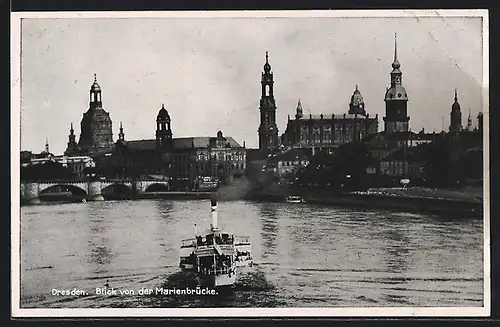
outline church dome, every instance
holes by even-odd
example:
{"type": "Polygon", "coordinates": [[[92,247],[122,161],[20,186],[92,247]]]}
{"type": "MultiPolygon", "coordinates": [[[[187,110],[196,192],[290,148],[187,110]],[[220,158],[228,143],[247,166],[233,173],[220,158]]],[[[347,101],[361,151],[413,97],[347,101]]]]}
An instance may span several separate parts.
{"type": "Polygon", "coordinates": [[[385,96],[385,101],[400,100],[408,100],[407,94],[405,88],[401,85],[394,85],[387,89],[385,96]]]}
{"type": "Polygon", "coordinates": [[[97,82],[96,74],[94,74],[94,81],[92,85],[91,86],[91,91],[101,91],[101,89],[98,83],[97,82]]]}
{"type": "Polygon", "coordinates": [[[351,98],[351,105],[352,105],[356,106],[360,104],[364,104],[364,101],[363,97],[360,92],[358,88],[358,85],[356,85],[356,88],[351,98]]]}
{"type": "Polygon", "coordinates": [[[271,71],[271,67],[268,61],[268,53],[266,50],[266,62],[264,66],[264,70],[267,74],[268,73],[271,71]]]}
{"type": "Polygon", "coordinates": [[[170,117],[167,110],[164,108],[164,104],[162,104],[162,108],[160,109],[158,114],[157,116],[157,120],[165,120],[170,119],[170,117]]]}
{"type": "Polygon", "coordinates": [[[98,83],[96,82],[94,82],[91,87],[91,90],[94,91],[100,91],[101,89],[98,83]]]}
{"type": "Polygon", "coordinates": [[[271,67],[269,63],[267,61],[266,64],[264,66],[264,70],[267,74],[268,73],[271,71],[271,67]]]}

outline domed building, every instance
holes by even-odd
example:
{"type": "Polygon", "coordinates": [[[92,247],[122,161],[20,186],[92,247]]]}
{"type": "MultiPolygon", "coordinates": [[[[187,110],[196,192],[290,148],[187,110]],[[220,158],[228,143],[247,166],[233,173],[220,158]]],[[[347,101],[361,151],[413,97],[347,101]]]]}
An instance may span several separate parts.
{"type": "Polygon", "coordinates": [[[114,145],[112,127],[112,122],[109,113],[102,108],[102,93],[101,88],[97,81],[96,75],[94,73],[94,81],[90,89],[90,99],[88,111],[84,113],[81,122],[81,135],[75,151],[81,154],[84,154],[92,156],[113,151],[114,145]]]}
{"type": "Polygon", "coordinates": [[[119,140],[116,144],[114,154],[104,157],[99,163],[100,168],[110,177],[122,177],[144,175],[154,175],[170,178],[171,190],[202,189],[214,184],[218,180],[225,180],[244,173],[246,166],[246,146],[242,146],[231,137],[224,136],[222,131],[217,131],[216,136],[194,137],[181,137],[173,138],[170,114],[163,103],[155,119],[156,126],[155,137],[150,139],[132,140],[125,140],[122,124],[120,124],[119,140]]]}
{"type": "Polygon", "coordinates": [[[165,151],[171,149],[172,145],[172,139],[171,120],[170,116],[167,110],[165,108],[163,103],[161,109],[160,109],[156,118],[156,123],[157,127],[156,132],[156,145],[157,149],[165,151]]]}
{"type": "Polygon", "coordinates": [[[335,148],[342,144],[352,142],[358,141],[367,136],[378,132],[378,115],[371,116],[366,112],[364,100],[357,84],[355,90],[352,95],[349,104],[349,109],[348,113],[338,114],[314,114],[304,115],[301,101],[299,99],[296,110],[295,119],[290,119],[289,115],[286,131],[282,136],[282,144],[286,147],[315,148],[322,148],[324,149],[335,148]]]}

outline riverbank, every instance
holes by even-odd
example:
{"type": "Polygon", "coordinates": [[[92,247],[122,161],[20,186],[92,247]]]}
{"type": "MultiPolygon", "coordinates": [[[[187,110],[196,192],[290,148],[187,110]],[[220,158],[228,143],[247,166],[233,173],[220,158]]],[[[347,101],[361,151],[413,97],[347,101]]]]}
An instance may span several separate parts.
{"type": "Polygon", "coordinates": [[[190,200],[197,199],[210,199],[216,192],[192,191],[167,191],[165,192],[150,192],[141,194],[135,197],[135,199],[152,199],[156,198],[165,199],[190,200]]]}
{"type": "Polygon", "coordinates": [[[273,185],[257,193],[250,194],[247,198],[249,200],[279,202],[284,202],[287,196],[292,195],[297,195],[302,197],[306,203],[337,206],[342,207],[372,209],[380,209],[427,213],[441,215],[452,215],[458,217],[483,217],[483,207],[482,190],[476,187],[465,190],[429,189],[424,188],[390,189],[373,189],[363,192],[336,193],[311,189],[293,189],[284,185],[273,185]]]}
{"type": "MultiPolygon", "coordinates": [[[[108,194],[103,195],[103,200],[119,200],[152,199],[191,200],[210,199],[217,192],[191,191],[167,191],[165,192],[151,192],[143,193],[133,197],[130,195],[108,194]]],[[[69,194],[52,194],[49,196],[44,195],[39,197],[38,201],[26,201],[21,198],[21,206],[39,204],[72,203],[83,203],[87,202],[86,197],[80,196],[76,196],[69,194]]]]}

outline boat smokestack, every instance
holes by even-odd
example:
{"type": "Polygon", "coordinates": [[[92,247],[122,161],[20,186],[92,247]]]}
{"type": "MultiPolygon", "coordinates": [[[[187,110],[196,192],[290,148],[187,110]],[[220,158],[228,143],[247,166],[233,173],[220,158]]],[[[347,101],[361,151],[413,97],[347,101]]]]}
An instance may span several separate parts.
{"type": "Polygon", "coordinates": [[[218,228],[218,224],[217,207],[217,202],[215,198],[212,198],[211,201],[211,226],[212,230],[216,229],[218,228]]]}

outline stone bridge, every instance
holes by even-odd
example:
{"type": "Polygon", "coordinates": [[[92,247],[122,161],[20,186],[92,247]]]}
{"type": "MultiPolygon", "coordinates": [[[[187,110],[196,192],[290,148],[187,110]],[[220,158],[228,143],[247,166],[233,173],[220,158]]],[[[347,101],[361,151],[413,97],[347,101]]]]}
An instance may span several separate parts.
{"type": "Polygon", "coordinates": [[[90,201],[97,201],[104,200],[103,190],[108,189],[108,190],[118,188],[124,189],[133,196],[144,194],[155,190],[155,187],[159,187],[163,190],[170,190],[169,180],[138,180],[134,181],[126,180],[100,180],[98,181],[50,181],[28,182],[22,182],[20,190],[21,202],[30,203],[36,203],[40,202],[39,196],[51,188],[58,186],[69,191],[74,195],[90,201]]]}

